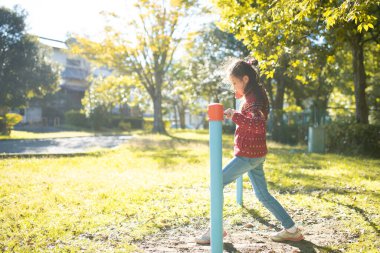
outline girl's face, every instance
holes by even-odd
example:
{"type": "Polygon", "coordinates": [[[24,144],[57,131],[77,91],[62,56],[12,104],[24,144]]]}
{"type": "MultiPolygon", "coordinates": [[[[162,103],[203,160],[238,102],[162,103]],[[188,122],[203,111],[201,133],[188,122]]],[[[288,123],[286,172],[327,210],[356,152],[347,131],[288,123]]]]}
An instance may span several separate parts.
{"type": "Polygon", "coordinates": [[[246,74],[242,79],[236,77],[232,75],[229,76],[230,81],[232,84],[234,88],[235,92],[235,98],[239,99],[240,98],[244,96],[244,91],[247,84],[249,80],[249,78],[246,74]]]}

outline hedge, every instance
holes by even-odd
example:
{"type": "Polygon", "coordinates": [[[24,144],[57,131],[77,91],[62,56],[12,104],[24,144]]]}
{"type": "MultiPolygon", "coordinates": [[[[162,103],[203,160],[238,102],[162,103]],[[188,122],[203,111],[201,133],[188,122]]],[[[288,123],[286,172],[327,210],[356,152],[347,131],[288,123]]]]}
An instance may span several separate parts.
{"type": "Polygon", "coordinates": [[[339,123],[335,122],[325,126],[326,130],[326,151],[331,152],[344,154],[351,155],[362,155],[380,158],[380,125],[372,125],[353,123],[339,123]]]}

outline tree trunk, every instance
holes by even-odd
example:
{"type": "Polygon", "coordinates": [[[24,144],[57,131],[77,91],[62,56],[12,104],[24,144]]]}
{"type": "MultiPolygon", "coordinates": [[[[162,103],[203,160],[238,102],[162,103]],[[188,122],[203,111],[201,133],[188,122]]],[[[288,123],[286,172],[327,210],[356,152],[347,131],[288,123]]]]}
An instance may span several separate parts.
{"type": "Polygon", "coordinates": [[[285,77],[281,74],[277,80],[277,88],[275,98],[273,102],[273,122],[272,137],[274,141],[281,142],[285,142],[287,137],[285,132],[281,131],[284,129],[283,122],[283,108],[284,100],[285,88],[286,84],[285,77]]]}
{"type": "Polygon", "coordinates": [[[162,96],[161,91],[159,92],[157,92],[155,97],[153,98],[154,110],[154,117],[153,128],[152,132],[155,133],[166,134],[166,132],[162,118],[162,96]]]}
{"type": "MultiPolygon", "coordinates": [[[[153,124],[154,124],[153,130],[152,132],[154,133],[167,134],[164,124],[163,120],[162,109],[162,88],[164,76],[164,74],[161,67],[156,64],[155,63],[154,76],[155,84],[156,84],[154,89],[152,98],[154,106],[154,120],[153,124]]],[[[156,63],[157,59],[155,59],[156,63]]]]}
{"type": "Polygon", "coordinates": [[[361,33],[355,33],[351,41],[353,58],[353,63],[352,61],[353,67],[354,87],[356,110],[356,122],[359,123],[368,124],[369,111],[366,99],[365,88],[366,90],[366,77],[364,65],[363,42],[363,38],[361,33]]]}
{"type": "Polygon", "coordinates": [[[180,125],[181,129],[185,129],[186,128],[185,119],[185,107],[183,106],[179,106],[179,113],[180,125]]]}
{"type": "Polygon", "coordinates": [[[272,79],[267,79],[266,89],[267,91],[271,107],[272,106],[274,105],[274,97],[272,83],[271,84],[272,79]]]}
{"type": "Polygon", "coordinates": [[[175,103],[173,107],[174,117],[174,119],[175,123],[174,121],[175,127],[177,130],[178,128],[178,118],[177,107],[178,107],[175,103]]]}
{"type": "Polygon", "coordinates": [[[6,114],[7,114],[9,109],[7,108],[9,107],[1,106],[0,107],[0,135],[8,135],[8,129],[6,127],[6,114]]]}

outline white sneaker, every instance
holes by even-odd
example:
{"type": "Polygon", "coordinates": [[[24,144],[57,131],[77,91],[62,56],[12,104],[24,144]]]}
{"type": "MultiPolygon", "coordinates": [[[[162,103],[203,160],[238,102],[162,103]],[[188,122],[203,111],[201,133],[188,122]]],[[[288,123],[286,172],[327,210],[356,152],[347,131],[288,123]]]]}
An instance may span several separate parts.
{"type": "MultiPolygon", "coordinates": [[[[196,238],[195,237],[195,242],[198,244],[205,245],[209,245],[211,241],[211,237],[210,233],[211,229],[209,227],[206,232],[200,236],[196,238]]],[[[223,238],[227,236],[227,232],[225,231],[223,231],[223,238]]]]}
{"type": "Polygon", "coordinates": [[[297,227],[297,231],[293,233],[288,232],[286,229],[283,230],[279,232],[273,233],[270,236],[270,238],[274,241],[278,242],[290,240],[288,241],[300,241],[304,239],[304,237],[302,234],[300,229],[298,228],[297,227]]]}

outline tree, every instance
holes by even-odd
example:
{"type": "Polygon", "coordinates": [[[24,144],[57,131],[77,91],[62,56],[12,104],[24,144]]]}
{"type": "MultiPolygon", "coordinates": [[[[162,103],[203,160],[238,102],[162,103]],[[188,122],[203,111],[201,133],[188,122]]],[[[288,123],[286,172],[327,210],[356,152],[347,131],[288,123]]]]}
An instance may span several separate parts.
{"type": "Polygon", "coordinates": [[[234,96],[229,92],[230,88],[226,86],[225,79],[226,77],[224,72],[230,59],[237,58],[243,58],[248,56],[250,52],[247,48],[241,41],[237,40],[233,34],[220,30],[213,22],[203,27],[203,29],[196,33],[191,35],[188,44],[186,45],[188,57],[184,60],[186,65],[188,65],[189,74],[193,79],[194,88],[197,96],[201,96],[209,102],[220,102],[223,100],[229,99],[234,96]]]}
{"type": "Polygon", "coordinates": [[[5,114],[12,108],[23,106],[33,97],[40,97],[57,89],[58,80],[58,76],[57,72],[51,64],[46,60],[44,51],[40,46],[36,38],[26,33],[25,26],[25,12],[16,9],[12,10],[2,7],[0,9],[0,117],[3,119],[0,122],[0,132],[5,133],[5,118],[5,114]]]}
{"type": "Polygon", "coordinates": [[[108,66],[123,75],[134,75],[145,89],[153,101],[154,115],[154,123],[153,132],[162,133],[166,133],[163,122],[162,103],[162,92],[167,82],[166,73],[173,63],[173,57],[182,39],[183,29],[186,29],[185,22],[185,18],[191,15],[194,6],[196,6],[196,1],[190,1],[180,0],[167,2],[163,1],[144,0],[136,2],[135,6],[138,13],[138,19],[131,21],[128,25],[136,34],[135,40],[126,37],[124,31],[117,31],[110,27],[106,27],[105,39],[100,42],[95,42],[85,38],[77,37],[77,43],[72,45],[73,52],[81,54],[91,60],[108,66]]]}
{"type": "MultiPolygon", "coordinates": [[[[259,29],[272,33],[281,40],[286,39],[287,35],[286,31],[299,31],[302,26],[306,23],[313,24],[318,28],[320,38],[329,40],[326,42],[332,47],[340,47],[344,44],[349,45],[352,56],[352,78],[354,86],[354,90],[356,107],[356,122],[368,124],[368,108],[366,96],[366,92],[367,84],[365,66],[365,45],[373,43],[379,44],[380,36],[380,0],[367,0],[353,1],[348,0],[340,1],[331,1],[305,0],[301,1],[295,0],[283,0],[270,2],[256,1],[251,4],[246,1],[237,1],[242,5],[266,7],[270,16],[266,21],[267,26],[260,26],[259,29]],[[273,27],[278,30],[273,32],[273,27]],[[286,30],[280,28],[286,26],[286,30]]],[[[247,30],[246,23],[243,22],[235,28],[239,34],[247,30]]],[[[315,29],[301,31],[307,36],[316,34],[315,29]]],[[[225,12],[225,16],[233,19],[237,13],[236,11],[231,13],[225,12]]],[[[222,4],[229,5],[228,1],[220,0],[218,4],[222,4]]],[[[258,26],[253,21],[247,27],[258,26]]]]}
{"type": "Polygon", "coordinates": [[[135,106],[141,102],[138,96],[135,96],[141,92],[134,92],[138,89],[134,86],[136,81],[127,76],[117,76],[111,75],[104,78],[100,76],[96,78],[88,78],[91,84],[89,88],[85,93],[82,103],[84,107],[86,115],[89,116],[93,113],[95,109],[99,107],[103,107],[106,111],[110,112],[114,107],[118,106],[122,115],[122,109],[127,105],[131,107],[135,106]]]}

